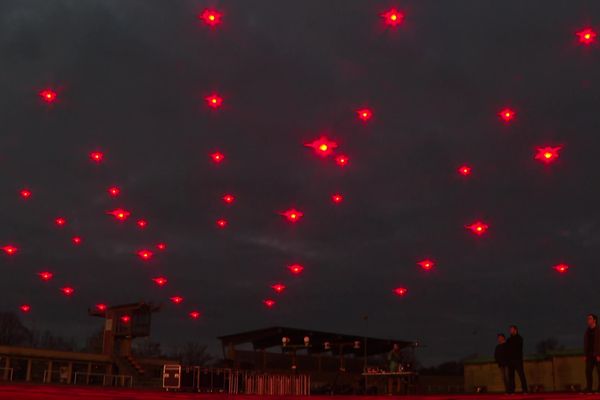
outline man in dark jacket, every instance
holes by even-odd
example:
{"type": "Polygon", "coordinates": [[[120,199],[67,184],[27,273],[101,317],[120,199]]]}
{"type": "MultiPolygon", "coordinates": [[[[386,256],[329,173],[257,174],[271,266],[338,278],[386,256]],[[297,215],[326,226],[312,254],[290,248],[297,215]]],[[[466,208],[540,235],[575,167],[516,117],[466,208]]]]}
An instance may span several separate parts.
{"type": "Polygon", "coordinates": [[[498,343],[495,348],[494,357],[497,364],[499,368],[503,381],[505,391],[509,391],[508,364],[506,338],[503,333],[499,333],[497,336],[498,343]]]}
{"type": "Polygon", "coordinates": [[[528,388],[524,371],[523,360],[523,339],[519,334],[517,326],[511,324],[510,329],[510,336],[506,343],[508,363],[509,385],[507,393],[515,393],[515,372],[518,373],[523,393],[528,393],[528,388]]]}
{"type": "Polygon", "coordinates": [[[598,317],[594,314],[589,314],[587,317],[587,323],[588,327],[586,330],[584,337],[584,351],[586,362],[586,392],[591,392],[593,387],[593,371],[596,367],[598,376],[598,386],[600,392],[600,330],[597,325],[598,317]]]}

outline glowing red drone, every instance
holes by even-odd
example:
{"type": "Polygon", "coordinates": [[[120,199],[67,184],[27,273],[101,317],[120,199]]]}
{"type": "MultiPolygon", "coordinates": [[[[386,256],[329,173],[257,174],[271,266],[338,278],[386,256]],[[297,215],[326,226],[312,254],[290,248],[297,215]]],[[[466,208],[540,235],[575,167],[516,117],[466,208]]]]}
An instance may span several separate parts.
{"type": "Polygon", "coordinates": [[[469,225],[465,227],[470,230],[475,234],[478,235],[483,235],[488,230],[489,226],[481,221],[477,221],[469,225]]]}
{"type": "Polygon", "coordinates": [[[294,223],[299,221],[304,215],[303,213],[295,209],[290,209],[280,213],[280,215],[284,216],[288,221],[294,223]]]}
{"type": "Polygon", "coordinates": [[[507,108],[504,109],[499,112],[499,114],[500,118],[506,122],[510,122],[514,119],[516,114],[514,110],[507,108]]]}
{"type": "Polygon", "coordinates": [[[14,255],[18,252],[18,248],[12,245],[7,245],[0,248],[8,255],[14,255]]]}
{"type": "Polygon", "coordinates": [[[48,281],[52,279],[54,275],[53,274],[52,272],[46,271],[41,271],[43,272],[39,272],[38,275],[42,281],[48,281]]]}
{"type": "Polygon", "coordinates": [[[167,246],[166,244],[161,242],[156,245],[157,249],[162,251],[166,250],[167,246]]]}
{"type": "Polygon", "coordinates": [[[71,240],[74,245],[80,245],[82,242],[82,238],[78,236],[73,236],[71,240]]]}
{"type": "Polygon", "coordinates": [[[22,312],[27,313],[31,310],[31,306],[28,304],[24,304],[19,307],[22,312]]]}
{"type": "Polygon", "coordinates": [[[120,192],[121,192],[120,188],[116,186],[111,186],[113,187],[108,188],[108,192],[111,197],[115,197],[119,196],[120,192]]]}
{"type": "Polygon", "coordinates": [[[104,153],[97,151],[95,151],[89,154],[89,156],[90,160],[97,163],[101,163],[104,159],[104,153]]]}
{"type": "Polygon", "coordinates": [[[218,219],[216,222],[217,227],[223,229],[227,227],[228,225],[228,221],[225,219],[218,219]]]}
{"type": "Polygon", "coordinates": [[[333,203],[338,204],[342,202],[343,202],[344,198],[342,194],[336,193],[331,196],[331,199],[333,203]]]}
{"type": "Polygon", "coordinates": [[[199,16],[200,19],[206,24],[212,27],[214,27],[220,24],[221,22],[222,17],[222,13],[218,12],[219,11],[209,9],[205,9],[199,16]]]}
{"type": "Polygon", "coordinates": [[[554,266],[553,265],[553,269],[559,273],[562,274],[567,273],[570,267],[568,265],[564,264],[559,264],[554,266]]]}
{"type": "Polygon", "coordinates": [[[394,293],[399,296],[404,296],[408,293],[408,289],[403,287],[399,287],[395,289],[394,288],[394,293]]]}
{"type": "Polygon", "coordinates": [[[271,308],[274,307],[276,303],[275,300],[271,299],[265,299],[264,301],[263,299],[263,303],[267,308],[271,308]]]}
{"type": "Polygon", "coordinates": [[[110,211],[107,212],[107,214],[114,216],[117,220],[121,221],[125,221],[131,214],[130,212],[124,209],[118,208],[117,209],[110,211]]]}
{"type": "Polygon", "coordinates": [[[323,136],[311,142],[305,144],[305,146],[314,149],[315,153],[320,156],[325,157],[329,156],[333,153],[334,149],[338,147],[338,144],[324,136],[323,136]]]}
{"type": "Polygon", "coordinates": [[[435,265],[435,264],[432,260],[426,259],[417,263],[422,269],[428,271],[432,269],[435,265]]]}
{"type": "Polygon", "coordinates": [[[590,45],[591,44],[596,40],[597,34],[595,31],[590,28],[586,28],[576,33],[580,42],[586,45],[590,45]]]}
{"type": "Polygon", "coordinates": [[[63,287],[60,289],[62,293],[66,296],[70,296],[74,294],[75,290],[75,289],[69,286],[65,286],[67,287],[63,287]]]}
{"type": "Polygon", "coordinates": [[[179,296],[174,296],[170,298],[171,302],[173,302],[175,304],[180,304],[184,301],[183,297],[179,296]]]}
{"type": "Polygon", "coordinates": [[[535,158],[536,159],[547,164],[551,163],[557,160],[559,156],[559,152],[562,147],[560,146],[555,147],[551,147],[547,146],[548,147],[541,147],[536,149],[537,151],[535,158]]]}
{"type": "Polygon", "coordinates": [[[223,98],[216,94],[213,94],[206,97],[205,98],[206,101],[208,106],[214,109],[216,109],[222,106],[223,102],[223,98]]]}
{"type": "Polygon", "coordinates": [[[298,275],[302,273],[304,269],[304,268],[302,265],[298,264],[294,264],[287,267],[290,272],[295,275],[298,275]]]}
{"type": "Polygon", "coordinates": [[[369,121],[372,118],[373,114],[372,110],[367,108],[363,108],[356,111],[357,114],[359,119],[365,122],[369,121]]]}
{"type": "Polygon", "coordinates": [[[107,307],[107,305],[102,303],[99,303],[95,305],[95,308],[99,311],[106,311],[107,307]]]}
{"type": "Polygon", "coordinates": [[[130,320],[131,322],[131,317],[128,315],[123,315],[120,317],[120,321],[124,324],[129,324],[130,320]]]}
{"type": "Polygon", "coordinates": [[[162,277],[157,277],[152,279],[157,285],[161,287],[167,284],[168,283],[168,279],[164,277],[160,276],[162,277]]]}
{"type": "Polygon", "coordinates": [[[65,226],[67,222],[65,218],[61,217],[59,217],[55,218],[55,221],[54,221],[57,226],[61,227],[65,226]]]}
{"type": "Polygon", "coordinates": [[[153,252],[149,250],[145,249],[142,249],[137,252],[138,257],[143,260],[145,261],[150,260],[153,256],[153,252]]]}
{"type": "Polygon", "coordinates": [[[458,169],[459,174],[464,175],[462,176],[467,176],[471,175],[472,171],[472,168],[466,165],[462,165],[464,166],[460,166],[458,169]]]}
{"type": "Polygon", "coordinates": [[[147,227],[148,226],[148,222],[146,220],[142,219],[141,219],[136,222],[136,223],[139,228],[143,229],[147,227]]]}
{"type": "Polygon", "coordinates": [[[383,18],[386,25],[390,26],[395,27],[401,24],[403,21],[405,17],[403,13],[394,8],[391,9],[381,14],[382,18],[383,18]]]}
{"type": "Polygon", "coordinates": [[[271,288],[277,293],[282,293],[286,288],[287,287],[283,284],[281,283],[277,283],[271,286],[271,288]]]}
{"type": "Polygon", "coordinates": [[[235,200],[235,197],[233,195],[229,194],[225,194],[222,198],[223,201],[228,204],[232,204],[235,200]]]}
{"type": "Polygon", "coordinates": [[[188,314],[191,319],[199,319],[201,315],[202,314],[198,311],[192,311],[188,314]]]}
{"type": "Polygon", "coordinates": [[[40,90],[39,95],[42,100],[47,103],[52,103],[56,101],[57,99],[57,92],[54,91],[50,89],[45,89],[41,91],[40,90]]]}
{"type": "Polygon", "coordinates": [[[20,192],[20,196],[24,199],[29,199],[31,197],[32,193],[30,190],[26,189],[22,189],[20,192]]]}
{"type": "Polygon", "coordinates": [[[345,155],[339,155],[335,158],[335,162],[341,167],[345,167],[349,162],[349,157],[345,155]]]}
{"type": "Polygon", "coordinates": [[[211,154],[210,155],[211,158],[214,163],[221,163],[225,158],[224,154],[218,151],[211,154]]]}

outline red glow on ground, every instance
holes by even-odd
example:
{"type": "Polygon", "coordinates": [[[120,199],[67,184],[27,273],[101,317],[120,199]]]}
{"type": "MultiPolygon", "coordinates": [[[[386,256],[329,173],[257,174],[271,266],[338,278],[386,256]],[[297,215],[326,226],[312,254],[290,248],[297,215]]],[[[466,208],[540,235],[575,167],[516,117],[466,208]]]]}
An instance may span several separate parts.
{"type": "Polygon", "coordinates": [[[230,194],[227,194],[222,197],[222,199],[223,201],[228,204],[232,204],[235,200],[235,198],[234,196],[230,194]]]}
{"type": "Polygon", "coordinates": [[[224,154],[218,151],[211,154],[210,155],[211,158],[214,163],[221,163],[225,158],[224,154]]]}
{"type": "Polygon", "coordinates": [[[333,203],[338,204],[342,202],[343,202],[344,198],[342,194],[336,193],[331,196],[331,199],[333,203]]]}
{"type": "Polygon", "coordinates": [[[60,227],[61,227],[65,226],[67,222],[65,218],[61,217],[57,217],[54,222],[56,223],[54,224],[60,227]]]}
{"type": "Polygon", "coordinates": [[[223,102],[223,98],[216,94],[213,94],[206,97],[205,98],[206,101],[208,106],[214,109],[216,109],[222,106],[223,102]]]}
{"type": "Polygon", "coordinates": [[[386,25],[390,26],[395,27],[401,24],[405,18],[404,14],[400,12],[397,9],[393,8],[381,14],[382,18],[383,18],[386,25]]]}
{"type": "Polygon", "coordinates": [[[335,162],[341,167],[345,167],[349,162],[349,157],[345,155],[339,155],[335,158],[335,162]]]}
{"type": "Polygon", "coordinates": [[[478,235],[482,235],[488,230],[489,226],[482,222],[479,221],[475,222],[465,227],[470,230],[475,234],[478,235]]]}
{"type": "Polygon", "coordinates": [[[115,197],[119,196],[120,192],[121,192],[120,188],[116,186],[111,186],[113,187],[108,188],[108,192],[111,197],[115,197]]]}
{"type": "Polygon", "coordinates": [[[27,313],[31,310],[31,306],[27,304],[24,304],[19,307],[22,312],[27,313]]]}
{"type": "Polygon", "coordinates": [[[60,289],[62,293],[66,296],[70,296],[74,294],[75,290],[75,289],[69,286],[65,286],[67,287],[63,287],[60,289]]]}
{"type": "Polygon", "coordinates": [[[171,302],[173,302],[175,304],[180,304],[184,301],[183,297],[179,296],[174,296],[170,298],[171,302]]]}
{"type": "Polygon", "coordinates": [[[198,311],[192,311],[188,314],[191,319],[199,319],[201,315],[202,314],[198,311]]]}
{"type": "Polygon", "coordinates": [[[304,268],[302,265],[298,264],[294,264],[287,267],[290,272],[295,275],[298,275],[302,273],[304,269],[304,268]]]}
{"type": "Polygon", "coordinates": [[[580,42],[586,45],[588,45],[592,43],[596,40],[597,34],[595,31],[590,28],[586,28],[576,33],[580,42]]]}
{"type": "Polygon", "coordinates": [[[124,315],[120,317],[120,321],[124,324],[127,324],[131,321],[131,317],[128,315],[124,315]]]}
{"type": "Polygon", "coordinates": [[[42,281],[48,281],[52,279],[54,275],[53,274],[52,272],[46,271],[41,271],[43,272],[39,272],[38,275],[42,281]]]}
{"type": "Polygon", "coordinates": [[[431,270],[435,266],[435,262],[431,260],[427,259],[426,259],[417,263],[422,269],[427,271],[431,270]]]}
{"type": "Polygon", "coordinates": [[[162,277],[157,277],[152,279],[152,281],[156,283],[157,285],[162,287],[168,283],[168,279],[164,277],[160,276],[162,277]]]}
{"type": "Polygon", "coordinates": [[[82,242],[82,238],[78,236],[73,236],[71,240],[74,245],[80,245],[82,242]]]}
{"type": "Polygon", "coordinates": [[[314,149],[315,153],[323,157],[329,156],[333,153],[334,149],[338,147],[337,143],[328,139],[327,137],[323,136],[311,142],[305,144],[305,147],[309,147],[314,149]]]}
{"type": "Polygon", "coordinates": [[[263,299],[263,303],[267,308],[271,308],[274,307],[276,303],[275,300],[271,299],[265,299],[264,301],[263,299]]]}
{"type": "Polygon", "coordinates": [[[302,218],[304,214],[301,212],[295,209],[290,209],[280,213],[280,215],[284,216],[288,221],[294,223],[298,221],[302,218]]]}
{"type": "Polygon", "coordinates": [[[516,114],[514,110],[507,108],[504,109],[499,112],[499,114],[500,118],[506,122],[510,122],[514,119],[516,114]]]}
{"type": "Polygon", "coordinates": [[[408,293],[408,289],[403,287],[399,287],[395,289],[394,288],[394,293],[399,296],[404,296],[408,293]]]}
{"type": "Polygon", "coordinates": [[[281,283],[277,283],[271,286],[271,288],[277,293],[282,293],[286,288],[287,287],[283,284],[281,283]]]}
{"type": "Polygon", "coordinates": [[[142,219],[141,219],[136,222],[136,223],[139,228],[143,229],[147,227],[148,226],[148,222],[146,220],[142,219]]]}
{"type": "Polygon", "coordinates": [[[108,211],[107,214],[114,216],[117,220],[121,221],[125,221],[131,214],[129,211],[120,208],[110,211],[108,211]]]}
{"type": "Polygon", "coordinates": [[[98,163],[102,162],[104,159],[104,153],[97,151],[90,153],[89,156],[91,161],[98,163]]]}
{"type": "Polygon", "coordinates": [[[548,147],[540,147],[536,149],[537,152],[535,156],[535,159],[548,164],[553,162],[557,160],[559,156],[559,151],[561,150],[561,146],[556,147],[552,147],[546,146],[548,147]]]}
{"type": "Polygon", "coordinates": [[[215,10],[207,9],[205,9],[199,16],[200,19],[206,24],[212,27],[214,27],[218,25],[223,21],[221,21],[223,14],[215,10]]]}
{"type": "Polygon", "coordinates": [[[20,192],[20,196],[24,199],[28,199],[30,198],[32,194],[30,190],[26,189],[22,189],[20,192]]]}
{"type": "Polygon", "coordinates": [[[95,308],[99,311],[106,311],[107,307],[107,305],[102,303],[99,303],[95,305],[95,308]]]}
{"type": "Polygon", "coordinates": [[[145,249],[142,249],[137,252],[138,257],[141,259],[146,261],[151,259],[153,256],[153,252],[149,250],[145,249]]]}
{"type": "Polygon", "coordinates": [[[224,219],[220,219],[216,221],[216,223],[217,227],[223,229],[227,227],[228,225],[228,221],[224,219]]]}
{"type": "Polygon", "coordinates": [[[7,255],[14,255],[18,252],[18,248],[14,246],[10,245],[6,245],[1,248],[7,255]]]}
{"type": "Polygon", "coordinates": [[[42,100],[47,103],[52,103],[56,101],[57,99],[57,93],[54,91],[50,89],[46,89],[39,92],[39,95],[42,100]]]}
{"type": "Polygon", "coordinates": [[[359,119],[365,122],[369,121],[372,118],[373,114],[372,110],[371,110],[367,108],[363,108],[356,111],[357,114],[359,119]]]}
{"type": "Polygon", "coordinates": [[[459,174],[464,175],[462,176],[467,176],[471,175],[472,171],[472,168],[466,165],[462,165],[464,166],[460,166],[458,169],[459,174]]]}
{"type": "Polygon", "coordinates": [[[567,273],[570,267],[568,265],[564,264],[559,264],[554,266],[553,265],[553,269],[559,273],[562,274],[567,273]]]}

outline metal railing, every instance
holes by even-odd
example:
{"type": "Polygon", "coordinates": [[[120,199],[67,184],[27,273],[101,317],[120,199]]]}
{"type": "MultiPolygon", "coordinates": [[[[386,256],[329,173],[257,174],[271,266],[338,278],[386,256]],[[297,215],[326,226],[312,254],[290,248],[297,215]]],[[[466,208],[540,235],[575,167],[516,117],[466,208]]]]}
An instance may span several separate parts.
{"type": "Polygon", "coordinates": [[[74,375],[73,384],[88,385],[96,385],[118,387],[133,387],[133,377],[130,375],[115,375],[109,374],[93,373],[75,372],[74,375]]]}
{"type": "Polygon", "coordinates": [[[3,381],[12,381],[13,379],[13,368],[0,368],[0,380],[3,381]]]}
{"type": "Polygon", "coordinates": [[[225,368],[194,367],[194,386],[196,390],[200,392],[236,394],[242,393],[246,394],[265,395],[310,395],[310,375],[306,374],[275,374],[252,371],[247,371],[225,368]]]}

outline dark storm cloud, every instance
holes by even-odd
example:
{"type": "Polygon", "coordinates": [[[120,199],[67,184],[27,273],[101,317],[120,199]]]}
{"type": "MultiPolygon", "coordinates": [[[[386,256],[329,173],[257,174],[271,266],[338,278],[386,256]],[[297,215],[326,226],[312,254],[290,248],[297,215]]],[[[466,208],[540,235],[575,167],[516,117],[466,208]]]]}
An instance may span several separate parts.
{"type": "Polygon", "coordinates": [[[377,16],[390,2],[389,1],[222,2],[217,6],[225,12],[224,25],[212,32],[195,19],[204,2],[128,1],[5,1],[0,4],[0,163],[3,185],[0,242],[18,242],[23,254],[3,261],[2,308],[12,309],[25,300],[33,305],[30,324],[81,337],[99,324],[84,313],[93,302],[163,301],[177,292],[206,313],[200,324],[189,324],[183,312],[167,305],[155,322],[156,338],[171,346],[195,337],[212,345],[216,335],[275,324],[364,333],[363,315],[369,314],[369,335],[422,339],[428,346],[422,355],[429,362],[489,351],[495,333],[509,323],[519,323],[531,349],[536,340],[552,335],[571,346],[578,346],[581,316],[594,307],[600,225],[597,157],[599,57],[597,49],[583,49],[575,43],[574,31],[586,24],[600,22],[600,8],[593,2],[508,1],[398,2],[407,14],[406,24],[394,33],[381,28],[377,16]],[[352,162],[345,171],[313,156],[302,144],[324,133],[338,140],[352,162]],[[104,212],[123,205],[151,222],[146,232],[115,224],[104,212]],[[559,163],[546,168],[531,160],[536,144],[564,144],[559,163]],[[290,287],[275,310],[265,311],[260,303],[276,280],[282,280],[290,287]],[[134,251],[164,240],[170,249],[145,266],[136,259],[134,251]],[[472,238],[462,227],[479,218],[491,223],[489,236],[472,238]],[[57,87],[60,102],[49,109],[38,101],[36,93],[45,86],[57,87]],[[304,220],[290,228],[276,213],[295,206],[306,213],[304,220]],[[207,112],[202,98],[214,90],[225,96],[224,110],[207,112]],[[497,121],[496,112],[507,104],[517,109],[517,122],[508,128],[497,121]],[[376,116],[366,127],[356,123],[353,111],[364,104],[373,107],[376,116]],[[473,163],[475,174],[466,182],[455,177],[455,168],[463,162],[473,163]],[[37,283],[34,273],[45,267],[57,272],[55,284],[37,283]],[[435,258],[439,268],[426,275],[414,263],[424,256],[435,258]],[[291,280],[284,267],[293,261],[306,264],[304,276],[291,280]],[[206,155],[217,148],[227,153],[227,164],[214,168],[206,155]],[[574,265],[568,276],[557,277],[549,267],[560,260],[574,265]],[[106,162],[99,167],[86,161],[89,150],[105,150],[106,162]],[[148,278],[162,273],[170,278],[169,287],[157,292],[148,278]],[[78,293],[69,300],[57,294],[59,283],[73,283],[78,293]],[[113,201],[102,194],[113,183],[123,187],[123,199],[113,201]],[[239,202],[226,210],[218,200],[225,191],[235,192],[239,202]],[[329,205],[329,194],[341,190],[348,199],[342,208],[329,205]],[[23,205],[15,193],[26,184],[35,192],[31,201],[23,205]],[[65,215],[71,223],[62,234],[50,223],[56,215],[65,215]],[[399,300],[390,292],[397,285],[407,285],[411,295],[399,300]],[[214,220],[227,215],[232,225],[225,231],[214,230],[214,220]],[[72,232],[84,236],[84,246],[75,249],[67,242],[72,232]]]}

